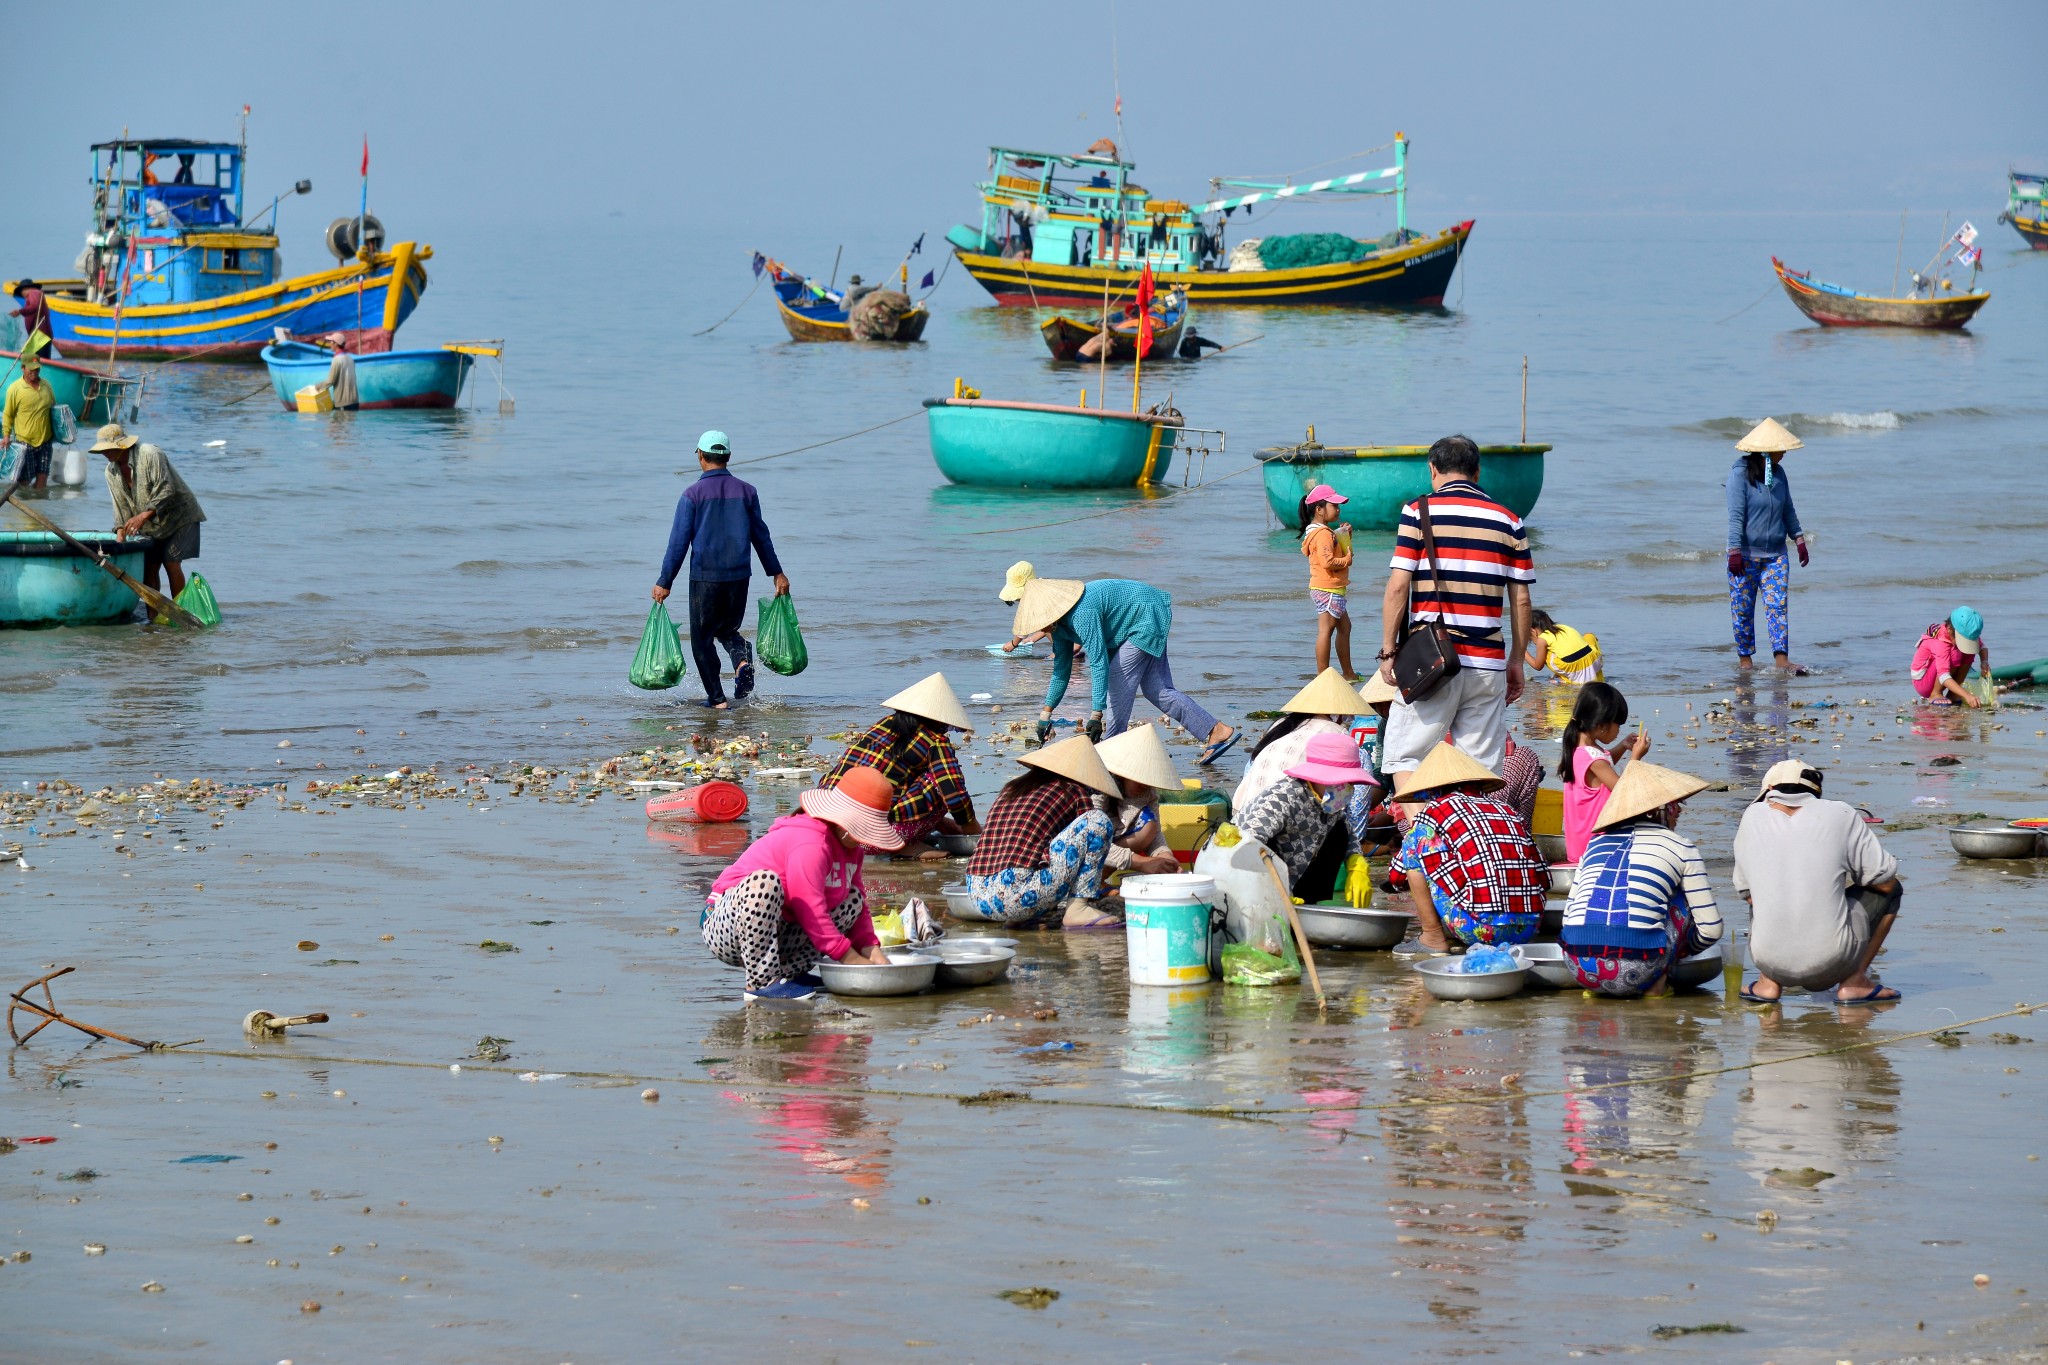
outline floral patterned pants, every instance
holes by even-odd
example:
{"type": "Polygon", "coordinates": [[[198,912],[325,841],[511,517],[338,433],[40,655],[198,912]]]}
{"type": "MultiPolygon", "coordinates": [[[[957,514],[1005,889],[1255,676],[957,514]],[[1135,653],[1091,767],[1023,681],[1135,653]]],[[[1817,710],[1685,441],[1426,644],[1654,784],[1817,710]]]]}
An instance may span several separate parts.
{"type": "Polygon", "coordinates": [[[1636,949],[1612,947],[1576,947],[1568,943],[1561,945],[1581,987],[1598,994],[1623,998],[1644,995],[1657,988],[1680,959],[1700,950],[1693,935],[1690,917],[1682,905],[1674,905],[1666,922],[1666,945],[1660,949],[1636,949]]]}
{"type": "Polygon", "coordinates": [[[1773,654],[1789,653],[1789,558],[1783,554],[1763,559],[1746,558],[1744,573],[1728,575],[1731,614],[1734,640],[1740,656],[1748,659],[1755,654],[1755,602],[1761,587],[1766,622],[1773,654]]]}
{"type": "MultiPolygon", "coordinates": [[[[746,989],[754,989],[807,971],[823,957],[802,926],[784,916],[785,889],[780,876],[764,869],[746,877],[709,901],[701,926],[704,944],[720,962],[744,968],[746,989]]],[[[866,912],[862,892],[855,890],[829,913],[842,933],[850,932],[866,912]]]]}
{"type": "Polygon", "coordinates": [[[1067,898],[1092,899],[1102,894],[1105,860],[1114,832],[1109,815],[1093,810],[1073,820],[1049,844],[1049,866],[1037,869],[1007,869],[988,875],[970,875],[967,879],[977,918],[1021,926],[1056,922],[1067,898]]]}

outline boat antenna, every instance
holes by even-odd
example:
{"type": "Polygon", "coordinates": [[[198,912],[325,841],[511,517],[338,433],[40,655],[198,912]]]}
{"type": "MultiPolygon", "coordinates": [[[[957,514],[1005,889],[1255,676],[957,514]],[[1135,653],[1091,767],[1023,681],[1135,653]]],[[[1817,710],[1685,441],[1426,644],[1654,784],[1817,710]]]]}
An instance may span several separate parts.
{"type": "MultiPolygon", "coordinates": [[[[1122,117],[1122,110],[1116,10],[1115,0],[1111,0],[1110,7],[1112,35],[1112,72],[1114,101],[1113,108],[1117,131],[1117,143],[1119,158],[1127,163],[1133,159],[1127,145],[1122,117]]],[[[1121,200],[1118,206],[1121,212],[1121,200]]]]}
{"type": "Polygon", "coordinates": [[[828,283],[828,293],[833,291],[836,286],[836,276],[843,252],[843,243],[835,248],[835,258],[831,277],[828,283]]]}

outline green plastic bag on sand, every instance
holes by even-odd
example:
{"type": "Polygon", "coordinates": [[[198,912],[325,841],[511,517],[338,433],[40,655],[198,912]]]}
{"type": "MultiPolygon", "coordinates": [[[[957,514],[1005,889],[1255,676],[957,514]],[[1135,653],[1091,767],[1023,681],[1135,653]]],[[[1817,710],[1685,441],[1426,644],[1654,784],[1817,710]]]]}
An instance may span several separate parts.
{"type": "Polygon", "coordinates": [[[1997,709],[1998,703],[1995,682],[1980,671],[1974,671],[1963,683],[1964,689],[1977,698],[1981,706],[1987,709],[1997,709]]]}
{"type": "Polygon", "coordinates": [[[207,581],[202,575],[195,572],[188,579],[186,585],[173,600],[176,605],[198,619],[203,626],[210,628],[218,625],[222,619],[214,596],[207,581]]]}
{"type": "Polygon", "coordinates": [[[651,607],[641,639],[629,672],[630,681],[637,687],[649,690],[662,690],[675,687],[685,674],[685,660],[676,629],[664,603],[654,602],[651,607]]]}
{"type": "Polygon", "coordinates": [[[1251,986],[1273,986],[1299,982],[1303,976],[1299,962],[1268,953],[1249,944],[1226,944],[1220,952],[1225,984],[1251,986]]]}
{"type": "Polygon", "coordinates": [[[795,676],[808,667],[808,652],[801,633],[792,597],[786,593],[759,600],[755,649],[762,663],[773,672],[785,676],[795,676]]]}

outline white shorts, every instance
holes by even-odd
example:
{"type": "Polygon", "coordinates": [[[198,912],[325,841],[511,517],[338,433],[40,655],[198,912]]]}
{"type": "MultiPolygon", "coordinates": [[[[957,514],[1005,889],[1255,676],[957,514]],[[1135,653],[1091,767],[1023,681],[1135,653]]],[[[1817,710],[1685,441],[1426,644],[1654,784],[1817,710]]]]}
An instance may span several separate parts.
{"type": "Polygon", "coordinates": [[[1482,671],[1466,666],[1446,680],[1437,690],[1414,704],[1396,700],[1385,725],[1381,768],[1388,774],[1414,770],[1449,733],[1457,748],[1499,776],[1504,761],[1506,733],[1506,675],[1504,671],[1482,671]]]}

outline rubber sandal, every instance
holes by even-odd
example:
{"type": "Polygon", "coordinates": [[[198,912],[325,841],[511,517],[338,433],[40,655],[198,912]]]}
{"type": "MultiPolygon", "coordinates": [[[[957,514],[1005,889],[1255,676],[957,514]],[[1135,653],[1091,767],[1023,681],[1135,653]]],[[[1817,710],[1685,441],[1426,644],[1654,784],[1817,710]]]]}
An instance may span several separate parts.
{"type": "Polygon", "coordinates": [[[739,665],[735,672],[733,701],[745,700],[753,692],[755,684],[755,670],[753,662],[749,661],[739,665]]]}
{"type": "Polygon", "coordinates": [[[1903,999],[1903,994],[1896,989],[1880,982],[1872,994],[1860,997],[1843,997],[1839,990],[1828,993],[1836,1005],[1868,1005],[1896,1003],[1903,999]]]}
{"type": "Polygon", "coordinates": [[[1749,985],[1744,985],[1738,994],[1742,1000],[1748,1003],[1759,1005],[1778,1005],[1782,1003],[1782,997],[1765,997],[1755,993],[1749,985]]]}
{"type": "Polygon", "coordinates": [[[1876,815],[1867,805],[1857,805],[1855,809],[1864,822],[1869,825],[1881,825],[1885,823],[1884,818],[1876,815]]]}
{"type": "Polygon", "coordinates": [[[1213,765],[1217,761],[1234,746],[1242,734],[1242,730],[1234,730],[1229,736],[1206,747],[1198,758],[1198,765],[1203,766],[1213,765]]]}

